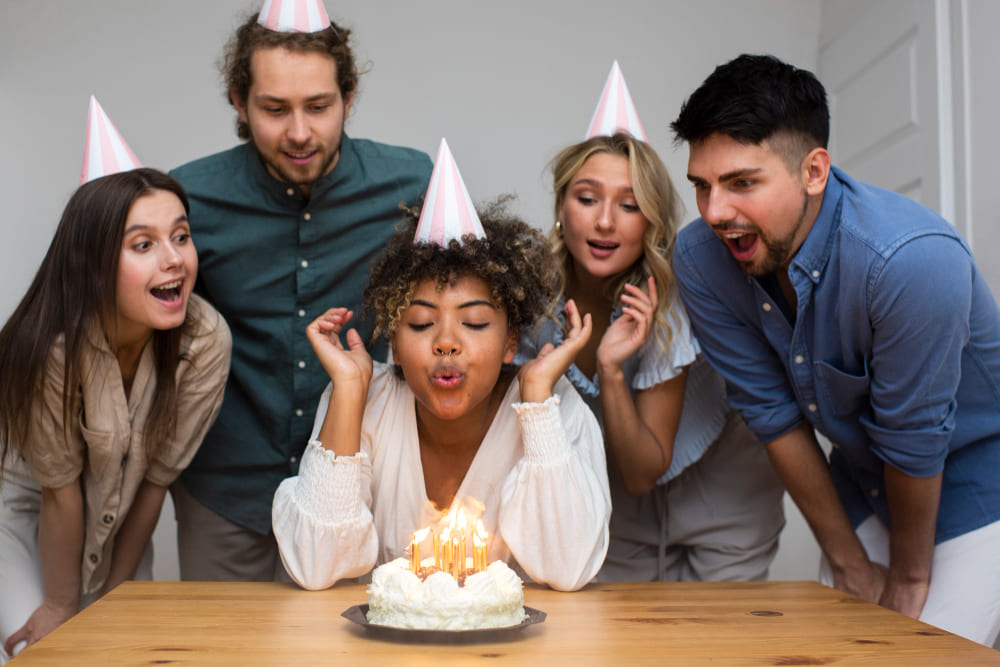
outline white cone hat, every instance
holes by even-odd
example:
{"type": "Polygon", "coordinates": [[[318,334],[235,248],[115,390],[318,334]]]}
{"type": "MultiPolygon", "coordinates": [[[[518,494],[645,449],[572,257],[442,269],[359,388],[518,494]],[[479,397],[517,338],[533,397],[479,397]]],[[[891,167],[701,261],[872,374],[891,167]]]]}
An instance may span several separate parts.
{"type": "Polygon", "coordinates": [[[80,185],[100,177],[137,168],[142,166],[93,95],[90,99],[83,163],[81,172],[80,185]]]}
{"type": "Polygon", "coordinates": [[[317,32],[330,27],[331,23],[329,17],[321,0],[265,0],[258,17],[258,23],[264,27],[277,32],[301,32],[308,33],[317,32]]]}
{"type": "Polygon", "coordinates": [[[428,242],[446,246],[452,238],[461,242],[463,235],[472,234],[477,238],[486,238],[486,235],[446,141],[442,138],[415,235],[414,242],[428,242]]]}
{"type": "Polygon", "coordinates": [[[585,139],[603,135],[611,135],[620,130],[628,131],[634,138],[644,141],[648,141],[636,111],[617,60],[613,64],[587,132],[585,139]]]}

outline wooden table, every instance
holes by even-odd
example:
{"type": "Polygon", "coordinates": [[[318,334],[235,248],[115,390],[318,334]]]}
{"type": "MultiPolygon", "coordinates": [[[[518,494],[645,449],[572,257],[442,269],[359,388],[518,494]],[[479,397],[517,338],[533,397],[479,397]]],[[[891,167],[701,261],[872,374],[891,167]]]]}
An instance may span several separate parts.
{"type": "Polygon", "coordinates": [[[612,664],[821,665],[830,664],[907,665],[1000,664],[999,652],[813,582],[594,584],[577,593],[560,593],[532,586],[526,588],[526,604],[548,613],[545,622],[507,633],[507,641],[460,645],[407,643],[373,638],[364,628],[340,616],[349,607],[366,602],[364,586],[352,583],[321,592],[306,592],[291,585],[258,583],[126,582],[13,660],[12,666],[152,664],[201,665],[405,664],[422,665],[467,664],[475,660],[507,664],[612,664]]]}

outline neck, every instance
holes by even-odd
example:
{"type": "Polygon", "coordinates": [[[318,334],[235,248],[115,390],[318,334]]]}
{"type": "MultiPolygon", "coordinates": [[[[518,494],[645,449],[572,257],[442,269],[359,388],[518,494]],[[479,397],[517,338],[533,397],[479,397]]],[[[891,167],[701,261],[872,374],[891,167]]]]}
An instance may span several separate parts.
{"type": "Polygon", "coordinates": [[[487,400],[476,406],[457,419],[440,419],[418,403],[416,407],[416,418],[419,439],[422,447],[431,449],[440,453],[448,453],[460,458],[464,454],[475,454],[491,425],[513,377],[502,374],[487,400]]]}

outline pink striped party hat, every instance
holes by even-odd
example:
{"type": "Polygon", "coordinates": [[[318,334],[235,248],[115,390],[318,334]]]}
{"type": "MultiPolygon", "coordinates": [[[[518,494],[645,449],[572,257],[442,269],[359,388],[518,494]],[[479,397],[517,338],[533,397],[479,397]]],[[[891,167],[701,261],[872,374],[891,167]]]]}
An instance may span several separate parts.
{"type": "Polygon", "coordinates": [[[628,131],[634,138],[644,141],[648,141],[636,111],[617,60],[613,64],[587,132],[585,139],[603,135],[611,135],[620,130],[628,131]]]}
{"type": "Polygon", "coordinates": [[[93,95],[90,99],[87,130],[81,174],[80,185],[100,177],[137,168],[142,166],[93,95]]]}
{"type": "Polygon", "coordinates": [[[442,138],[416,231],[414,243],[429,242],[445,247],[452,238],[461,242],[463,235],[471,234],[478,238],[486,238],[486,235],[446,141],[442,138]]]}
{"type": "Polygon", "coordinates": [[[268,29],[279,32],[300,32],[309,33],[321,31],[332,26],[329,17],[321,0],[265,0],[258,18],[258,23],[268,29]]]}

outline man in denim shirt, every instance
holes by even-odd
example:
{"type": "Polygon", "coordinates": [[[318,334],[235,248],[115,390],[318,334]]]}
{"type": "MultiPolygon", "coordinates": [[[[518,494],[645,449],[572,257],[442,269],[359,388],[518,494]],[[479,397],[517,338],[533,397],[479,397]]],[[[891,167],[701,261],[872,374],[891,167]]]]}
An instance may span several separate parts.
{"type": "Polygon", "coordinates": [[[729,398],[767,449],[774,466],[811,527],[824,555],[824,579],[841,589],[986,644],[995,641],[1000,620],[1000,312],[964,241],[945,219],[904,197],[856,181],[831,165],[827,145],[830,118],[824,89],[814,76],[771,57],[744,55],[718,68],[686,102],[672,128],[690,147],[688,177],[695,187],[700,219],[682,230],[674,248],[674,266],[690,318],[707,358],[726,378],[729,398]],[[813,429],[830,438],[833,448],[828,466],[813,429]]]}

